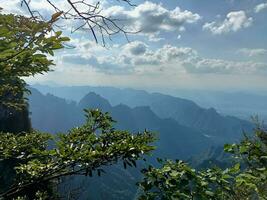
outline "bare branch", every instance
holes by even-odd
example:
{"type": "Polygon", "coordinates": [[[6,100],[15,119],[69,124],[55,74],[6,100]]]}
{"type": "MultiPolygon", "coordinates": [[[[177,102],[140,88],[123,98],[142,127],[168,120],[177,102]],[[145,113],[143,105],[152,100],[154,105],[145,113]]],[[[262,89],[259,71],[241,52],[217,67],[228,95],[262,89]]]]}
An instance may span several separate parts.
{"type": "MultiPolygon", "coordinates": [[[[110,16],[106,16],[103,14],[100,1],[94,4],[90,3],[86,0],[65,0],[67,5],[71,7],[64,10],[59,4],[54,2],[51,0],[46,0],[47,3],[53,8],[56,13],[61,13],[63,14],[59,17],[64,20],[77,20],[81,22],[77,27],[72,27],[72,34],[78,30],[89,30],[94,39],[97,43],[99,42],[98,37],[100,37],[102,45],[105,46],[106,42],[106,38],[111,39],[113,35],[121,33],[125,37],[128,42],[129,40],[127,34],[135,34],[139,31],[133,32],[126,29],[124,25],[121,25],[121,20],[114,19],[110,16]]],[[[30,5],[30,1],[25,0],[21,0],[22,5],[26,5],[28,11],[33,19],[37,19],[42,17],[38,11],[32,10],[30,5]]],[[[116,0],[119,2],[123,2],[131,6],[136,6],[132,2],[132,0],[116,0]]]]}

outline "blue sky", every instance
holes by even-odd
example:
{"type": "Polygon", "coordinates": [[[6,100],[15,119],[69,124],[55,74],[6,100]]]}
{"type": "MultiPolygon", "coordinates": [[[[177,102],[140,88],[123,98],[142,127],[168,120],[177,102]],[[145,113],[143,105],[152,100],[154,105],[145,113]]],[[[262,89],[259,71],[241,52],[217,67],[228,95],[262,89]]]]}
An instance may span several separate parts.
{"type": "MultiPolygon", "coordinates": [[[[67,27],[63,33],[72,37],[71,44],[76,48],[62,50],[56,54],[54,72],[28,79],[29,82],[46,82],[50,81],[66,85],[103,85],[125,87],[163,89],[177,89],[181,88],[223,90],[235,89],[242,90],[267,89],[267,0],[168,0],[143,1],[133,0],[137,7],[130,7],[115,1],[102,1],[103,14],[125,20],[121,23],[130,30],[141,30],[139,34],[129,35],[130,43],[128,43],[122,35],[115,36],[105,48],[96,44],[88,32],[80,32],[71,35],[68,28],[75,26],[71,21],[67,22],[67,27]]],[[[25,9],[19,6],[19,0],[8,1],[0,0],[0,5],[4,8],[4,12],[10,12],[22,14],[26,14],[25,9]]],[[[40,10],[48,19],[54,11],[42,0],[32,0],[31,7],[40,10]]],[[[64,8],[64,0],[57,0],[64,8]]]]}

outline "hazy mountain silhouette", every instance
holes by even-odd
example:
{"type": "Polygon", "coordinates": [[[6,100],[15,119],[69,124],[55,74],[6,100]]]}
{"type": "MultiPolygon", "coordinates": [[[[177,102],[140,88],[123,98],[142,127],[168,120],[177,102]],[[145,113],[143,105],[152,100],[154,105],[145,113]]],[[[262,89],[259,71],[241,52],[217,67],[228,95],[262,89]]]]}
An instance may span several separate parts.
{"type": "Polygon", "coordinates": [[[251,116],[259,115],[260,119],[267,120],[267,100],[266,91],[244,91],[240,92],[222,91],[216,91],[194,90],[177,90],[172,92],[177,96],[192,100],[203,107],[207,108],[209,107],[213,107],[220,113],[231,115],[235,116],[239,118],[250,120],[251,116]]]}
{"type": "Polygon", "coordinates": [[[50,94],[44,95],[37,90],[31,88],[31,94],[29,97],[29,102],[31,115],[32,127],[42,131],[55,133],[58,132],[64,132],[71,128],[72,128],[82,123],[82,119],[83,114],[78,110],[75,102],[68,102],[63,99],[50,94]]]}
{"type": "Polygon", "coordinates": [[[196,130],[207,136],[212,138],[221,143],[236,141],[243,135],[243,130],[251,131],[252,127],[251,123],[231,116],[224,116],[220,114],[213,108],[206,109],[199,106],[192,101],[185,99],[157,93],[150,93],[141,90],[127,89],[119,89],[111,87],[96,87],[84,86],[62,87],[53,87],[38,85],[33,86],[37,88],[44,93],[50,93],[67,99],[76,100],[80,99],[89,92],[92,91],[100,95],[109,101],[113,105],[124,104],[132,108],[139,106],[149,106],[154,113],[160,118],[164,119],[167,118],[171,118],[175,120],[180,124],[196,130]]]}
{"type": "Polygon", "coordinates": [[[170,118],[166,119],[161,119],[147,106],[131,108],[125,105],[111,106],[107,100],[92,92],[86,95],[79,103],[69,102],[61,98],[49,94],[47,95],[43,95],[35,89],[32,89],[32,94],[29,98],[32,123],[33,127],[40,130],[50,132],[65,132],[70,129],[79,125],[84,121],[83,110],[85,108],[98,108],[105,112],[109,112],[116,122],[116,128],[134,132],[143,131],[147,129],[152,131],[158,133],[159,140],[157,142],[158,147],[156,153],[157,156],[162,156],[172,158],[178,158],[176,157],[185,158],[204,150],[208,147],[216,144],[216,143],[202,134],[202,133],[188,127],[181,125],[175,120],[170,118]]]}
{"type": "MultiPolygon", "coordinates": [[[[158,133],[159,140],[155,143],[157,149],[149,160],[151,163],[157,157],[188,160],[192,156],[191,161],[197,165],[202,166],[209,164],[210,160],[220,163],[221,162],[213,158],[215,154],[210,155],[209,150],[221,143],[225,135],[220,135],[217,129],[213,130],[214,136],[205,136],[204,132],[198,130],[198,126],[197,119],[207,120],[207,124],[200,124],[204,127],[213,128],[208,123],[214,123],[213,120],[217,120],[217,123],[227,129],[227,120],[235,124],[235,126],[240,127],[242,123],[249,124],[236,118],[228,118],[221,116],[213,109],[205,109],[201,108],[194,103],[187,100],[159,94],[150,94],[143,91],[127,90],[125,96],[123,92],[117,93],[124,90],[111,89],[109,96],[115,106],[111,105],[108,100],[93,92],[90,92],[81,99],[78,103],[63,99],[50,94],[44,95],[35,89],[31,88],[32,93],[29,99],[32,123],[32,126],[37,129],[50,132],[65,132],[70,129],[83,123],[84,119],[83,112],[83,108],[97,108],[110,113],[117,122],[116,128],[136,132],[147,129],[158,133]],[[185,117],[181,122],[188,125],[180,125],[178,117],[185,117]],[[198,155],[202,152],[203,159],[198,161],[198,155]],[[132,107],[122,104],[118,104],[119,101],[127,103],[132,107]],[[133,107],[136,105],[147,105],[143,106],[133,107]],[[157,110],[157,115],[153,111],[157,110]],[[192,129],[190,123],[194,125],[192,129]]],[[[119,196],[123,199],[133,199],[138,193],[137,187],[132,185],[139,180],[141,175],[139,169],[123,170],[120,164],[107,169],[107,175],[88,179],[84,178],[74,178],[66,182],[62,187],[62,192],[81,187],[81,194],[80,199],[88,198],[91,199],[115,199],[119,196]]],[[[234,131],[234,135],[229,135],[229,140],[234,140],[236,136],[234,131]]],[[[236,134],[240,137],[240,132],[236,134]]]]}
{"type": "Polygon", "coordinates": [[[157,144],[158,148],[157,152],[162,156],[175,158],[182,157],[194,154],[212,145],[212,141],[201,133],[187,127],[181,125],[171,118],[167,119],[162,119],[157,116],[153,112],[150,107],[146,106],[131,108],[125,105],[121,104],[113,107],[105,100],[101,96],[91,92],[82,99],[79,104],[79,108],[99,108],[110,113],[113,118],[117,121],[117,128],[124,129],[136,132],[141,131],[146,129],[157,132],[159,135],[159,140],[157,144]]]}

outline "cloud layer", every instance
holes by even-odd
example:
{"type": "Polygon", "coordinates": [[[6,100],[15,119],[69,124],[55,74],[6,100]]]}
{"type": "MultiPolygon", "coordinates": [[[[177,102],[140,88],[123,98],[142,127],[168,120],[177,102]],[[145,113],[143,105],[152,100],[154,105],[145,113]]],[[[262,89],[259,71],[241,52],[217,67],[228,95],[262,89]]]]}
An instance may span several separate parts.
{"type": "MultiPolygon", "coordinates": [[[[130,43],[123,44],[126,40],[121,40],[120,36],[113,37],[114,41],[108,44],[109,49],[101,47],[88,39],[88,32],[80,31],[72,35],[71,45],[77,48],[70,50],[65,49],[55,57],[58,69],[64,80],[66,74],[70,74],[70,78],[75,79],[73,73],[77,73],[77,81],[82,76],[87,80],[90,74],[94,77],[99,76],[100,82],[104,81],[101,76],[105,76],[107,81],[116,76],[119,81],[124,78],[126,83],[132,77],[136,77],[137,83],[140,77],[148,77],[152,82],[155,77],[169,81],[170,76],[177,80],[182,77],[202,77],[211,76],[215,81],[218,77],[245,76],[263,76],[267,73],[266,54],[267,56],[266,38],[261,32],[266,26],[258,22],[264,21],[265,13],[261,15],[256,14],[267,8],[267,3],[256,4],[252,2],[248,5],[242,6],[235,1],[231,1],[231,7],[227,7],[227,2],[225,7],[216,8],[216,1],[211,7],[216,9],[212,13],[209,6],[205,6],[205,2],[197,2],[193,5],[183,1],[165,1],[161,4],[150,1],[143,1],[135,7],[127,6],[116,1],[111,5],[110,1],[104,0],[102,15],[114,18],[119,25],[130,31],[142,31],[129,36],[130,40],[136,40],[130,43]],[[242,30],[249,27],[253,28],[248,42],[247,32],[242,30]],[[231,54],[228,49],[236,49],[231,54]],[[215,19],[206,20],[212,15],[215,19]],[[220,36],[225,34],[229,34],[226,38],[220,36]],[[223,12],[227,15],[221,18],[223,12]],[[215,36],[210,38],[210,33],[215,36]],[[188,29],[192,31],[182,32],[188,29]],[[193,10],[197,8],[197,12],[193,10]]],[[[27,13],[25,8],[21,8],[19,4],[20,0],[14,0],[10,1],[0,0],[1,7],[14,13],[23,14],[27,13]]],[[[40,11],[46,18],[50,18],[54,10],[46,4],[46,0],[35,0],[31,2],[32,8],[40,11]]],[[[66,36],[71,28],[79,26],[72,21],[64,21],[66,36]]],[[[59,3],[66,9],[66,0],[52,0],[59,3]]],[[[85,0],[95,2],[98,0],[85,0]]],[[[190,84],[189,80],[184,84],[190,84]]]]}
{"type": "Polygon", "coordinates": [[[265,49],[256,49],[242,48],[243,49],[239,49],[238,52],[244,55],[251,57],[259,56],[263,56],[267,55],[267,50],[265,49]]]}
{"type": "Polygon", "coordinates": [[[214,34],[218,35],[227,33],[232,32],[236,32],[241,29],[246,28],[252,25],[253,19],[252,17],[247,17],[246,13],[245,12],[241,10],[242,11],[229,12],[226,17],[226,19],[222,22],[218,22],[214,21],[209,23],[205,23],[203,27],[204,30],[207,30],[214,34]]]}
{"type": "MultiPolygon", "coordinates": [[[[75,42],[77,47],[75,53],[71,54],[63,55],[61,62],[70,65],[80,65],[84,68],[92,68],[101,73],[123,74],[150,73],[164,73],[164,71],[169,71],[193,74],[259,74],[267,72],[267,64],[262,62],[250,61],[234,61],[221,59],[207,58],[202,56],[199,52],[192,48],[188,47],[181,47],[169,45],[164,45],[161,47],[153,50],[149,45],[141,41],[136,41],[122,45],[117,46],[112,48],[119,50],[118,51],[114,51],[110,54],[106,54],[104,48],[96,46],[94,51],[91,44],[90,44],[76,40],[75,42]]],[[[267,53],[266,49],[241,49],[237,51],[250,57],[255,56],[263,55],[267,53]]]]}
{"type": "Polygon", "coordinates": [[[161,5],[162,4],[158,4],[148,1],[143,2],[145,3],[140,4],[132,10],[128,10],[124,7],[120,6],[113,6],[108,8],[104,11],[105,15],[118,19],[125,19],[121,23],[126,26],[131,28],[129,29],[133,31],[138,31],[142,34],[150,36],[153,40],[154,36],[162,32],[175,31],[182,31],[185,29],[185,25],[198,22],[202,17],[198,14],[187,10],[183,10],[178,7],[174,8],[173,10],[169,10],[161,5]]]}
{"type": "Polygon", "coordinates": [[[265,9],[267,9],[267,3],[260,3],[262,4],[257,4],[259,5],[255,6],[254,11],[256,13],[258,13],[265,9]]]}

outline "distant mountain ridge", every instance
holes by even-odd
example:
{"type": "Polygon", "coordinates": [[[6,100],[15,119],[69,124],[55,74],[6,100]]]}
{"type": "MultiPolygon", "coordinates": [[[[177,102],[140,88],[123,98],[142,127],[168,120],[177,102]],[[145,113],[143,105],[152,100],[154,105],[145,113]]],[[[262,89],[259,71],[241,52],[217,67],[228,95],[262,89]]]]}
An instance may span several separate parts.
{"type": "MultiPolygon", "coordinates": [[[[82,124],[84,120],[83,111],[84,108],[97,108],[110,113],[113,118],[117,121],[116,128],[136,132],[146,129],[158,133],[158,140],[154,145],[158,147],[153,153],[153,157],[149,158],[149,162],[153,164],[156,157],[187,160],[193,158],[191,161],[200,166],[208,164],[211,159],[218,163],[221,162],[213,159],[213,155],[205,154],[205,152],[217,147],[221,145],[225,135],[215,134],[216,136],[205,135],[206,132],[199,131],[198,129],[183,125],[173,118],[178,112],[179,116],[184,116],[189,118],[183,123],[190,122],[190,116],[205,116],[205,114],[211,118],[217,118],[225,123],[225,118],[221,116],[213,109],[202,109],[193,102],[182,99],[167,96],[159,94],[150,94],[142,91],[134,93],[130,89],[126,95],[110,92],[110,95],[114,95],[112,100],[115,106],[110,104],[108,100],[99,95],[94,92],[87,93],[79,102],[75,102],[68,100],[49,94],[45,95],[32,87],[29,99],[32,123],[33,127],[42,131],[55,133],[56,132],[65,132],[70,129],[82,124]],[[116,105],[115,100],[129,103],[132,107],[121,103],[116,105]],[[157,116],[151,108],[155,109],[158,105],[157,116]],[[198,155],[204,155],[202,160],[198,160],[198,155]],[[167,118],[159,117],[158,115],[162,115],[167,118]],[[149,105],[143,105],[150,101],[149,105]],[[134,105],[142,105],[135,108],[134,105]],[[178,105],[183,105],[182,109],[178,105]],[[169,116],[166,112],[170,112],[169,116]]],[[[118,194],[124,193],[119,195],[121,200],[134,199],[138,193],[138,189],[134,185],[139,180],[141,175],[139,169],[123,170],[120,164],[107,169],[107,175],[99,178],[98,177],[89,179],[74,178],[66,182],[67,186],[63,186],[62,192],[64,193],[64,188],[76,188],[80,185],[84,186],[84,190],[80,195],[80,199],[106,199],[117,200],[118,194]]],[[[235,140],[236,136],[230,136],[229,140],[235,140]]],[[[240,137],[241,133],[236,134],[240,137]]],[[[238,121],[237,125],[242,122],[238,121]]]]}
{"type": "Polygon", "coordinates": [[[202,133],[188,127],[183,126],[173,119],[161,119],[147,106],[132,108],[122,104],[115,106],[111,106],[107,100],[92,92],[88,94],[77,104],[73,102],[69,103],[63,99],[49,94],[47,95],[43,95],[35,89],[31,89],[32,94],[29,99],[32,123],[33,127],[43,131],[52,132],[65,132],[74,127],[81,125],[84,121],[83,110],[85,108],[97,108],[110,113],[113,118],[117,121],[116,128],[137,132],[147,129],[158,133],[159,135],[157,155],[172,158],[185,158],[191,155],[198,153],[213,145],[216,145],[216,143],[202,134],[202,133]]]}
{"type": "Polygon", "coordinates": [[[220,113],[236,116],[236,117],[249,120],[253,116],[257,115],[263,120],[267,120],[267,95],[266,91],[246,91],[248,92],[242,91],[237,92],[209,91],[187,90],[177,90],[172,92],[178,95],[183,98],[189,99],[206,108],[210,107],[214,107],[220,113]]]}
{"type": "Polygon", "coordinates": [[[243,130],[250,131],[253,126],[248,121],[237,119],[239,118],[228,116],[222,116],[213,108],[208,109],[202,108],[192,101],[185,99],[157,93],[150,93],[141,90],[127,89],[121,89],[109,87],[96,87],[84,86],[62,87],[51,87],[39,85],[34,86],[44,93],[50,93],[67,99],[76,100],[90,92],[94,92],[100,95],[109,101],[113,105],[124,104],[132,108],[139,106],[149,106],[156,115],[162,119],[169,118],[175,119],[180,124],[194,129],[209,137],[218,137],[217,140],[221,140],[221,143],[236,141],[242,137],[243,130]]]}

